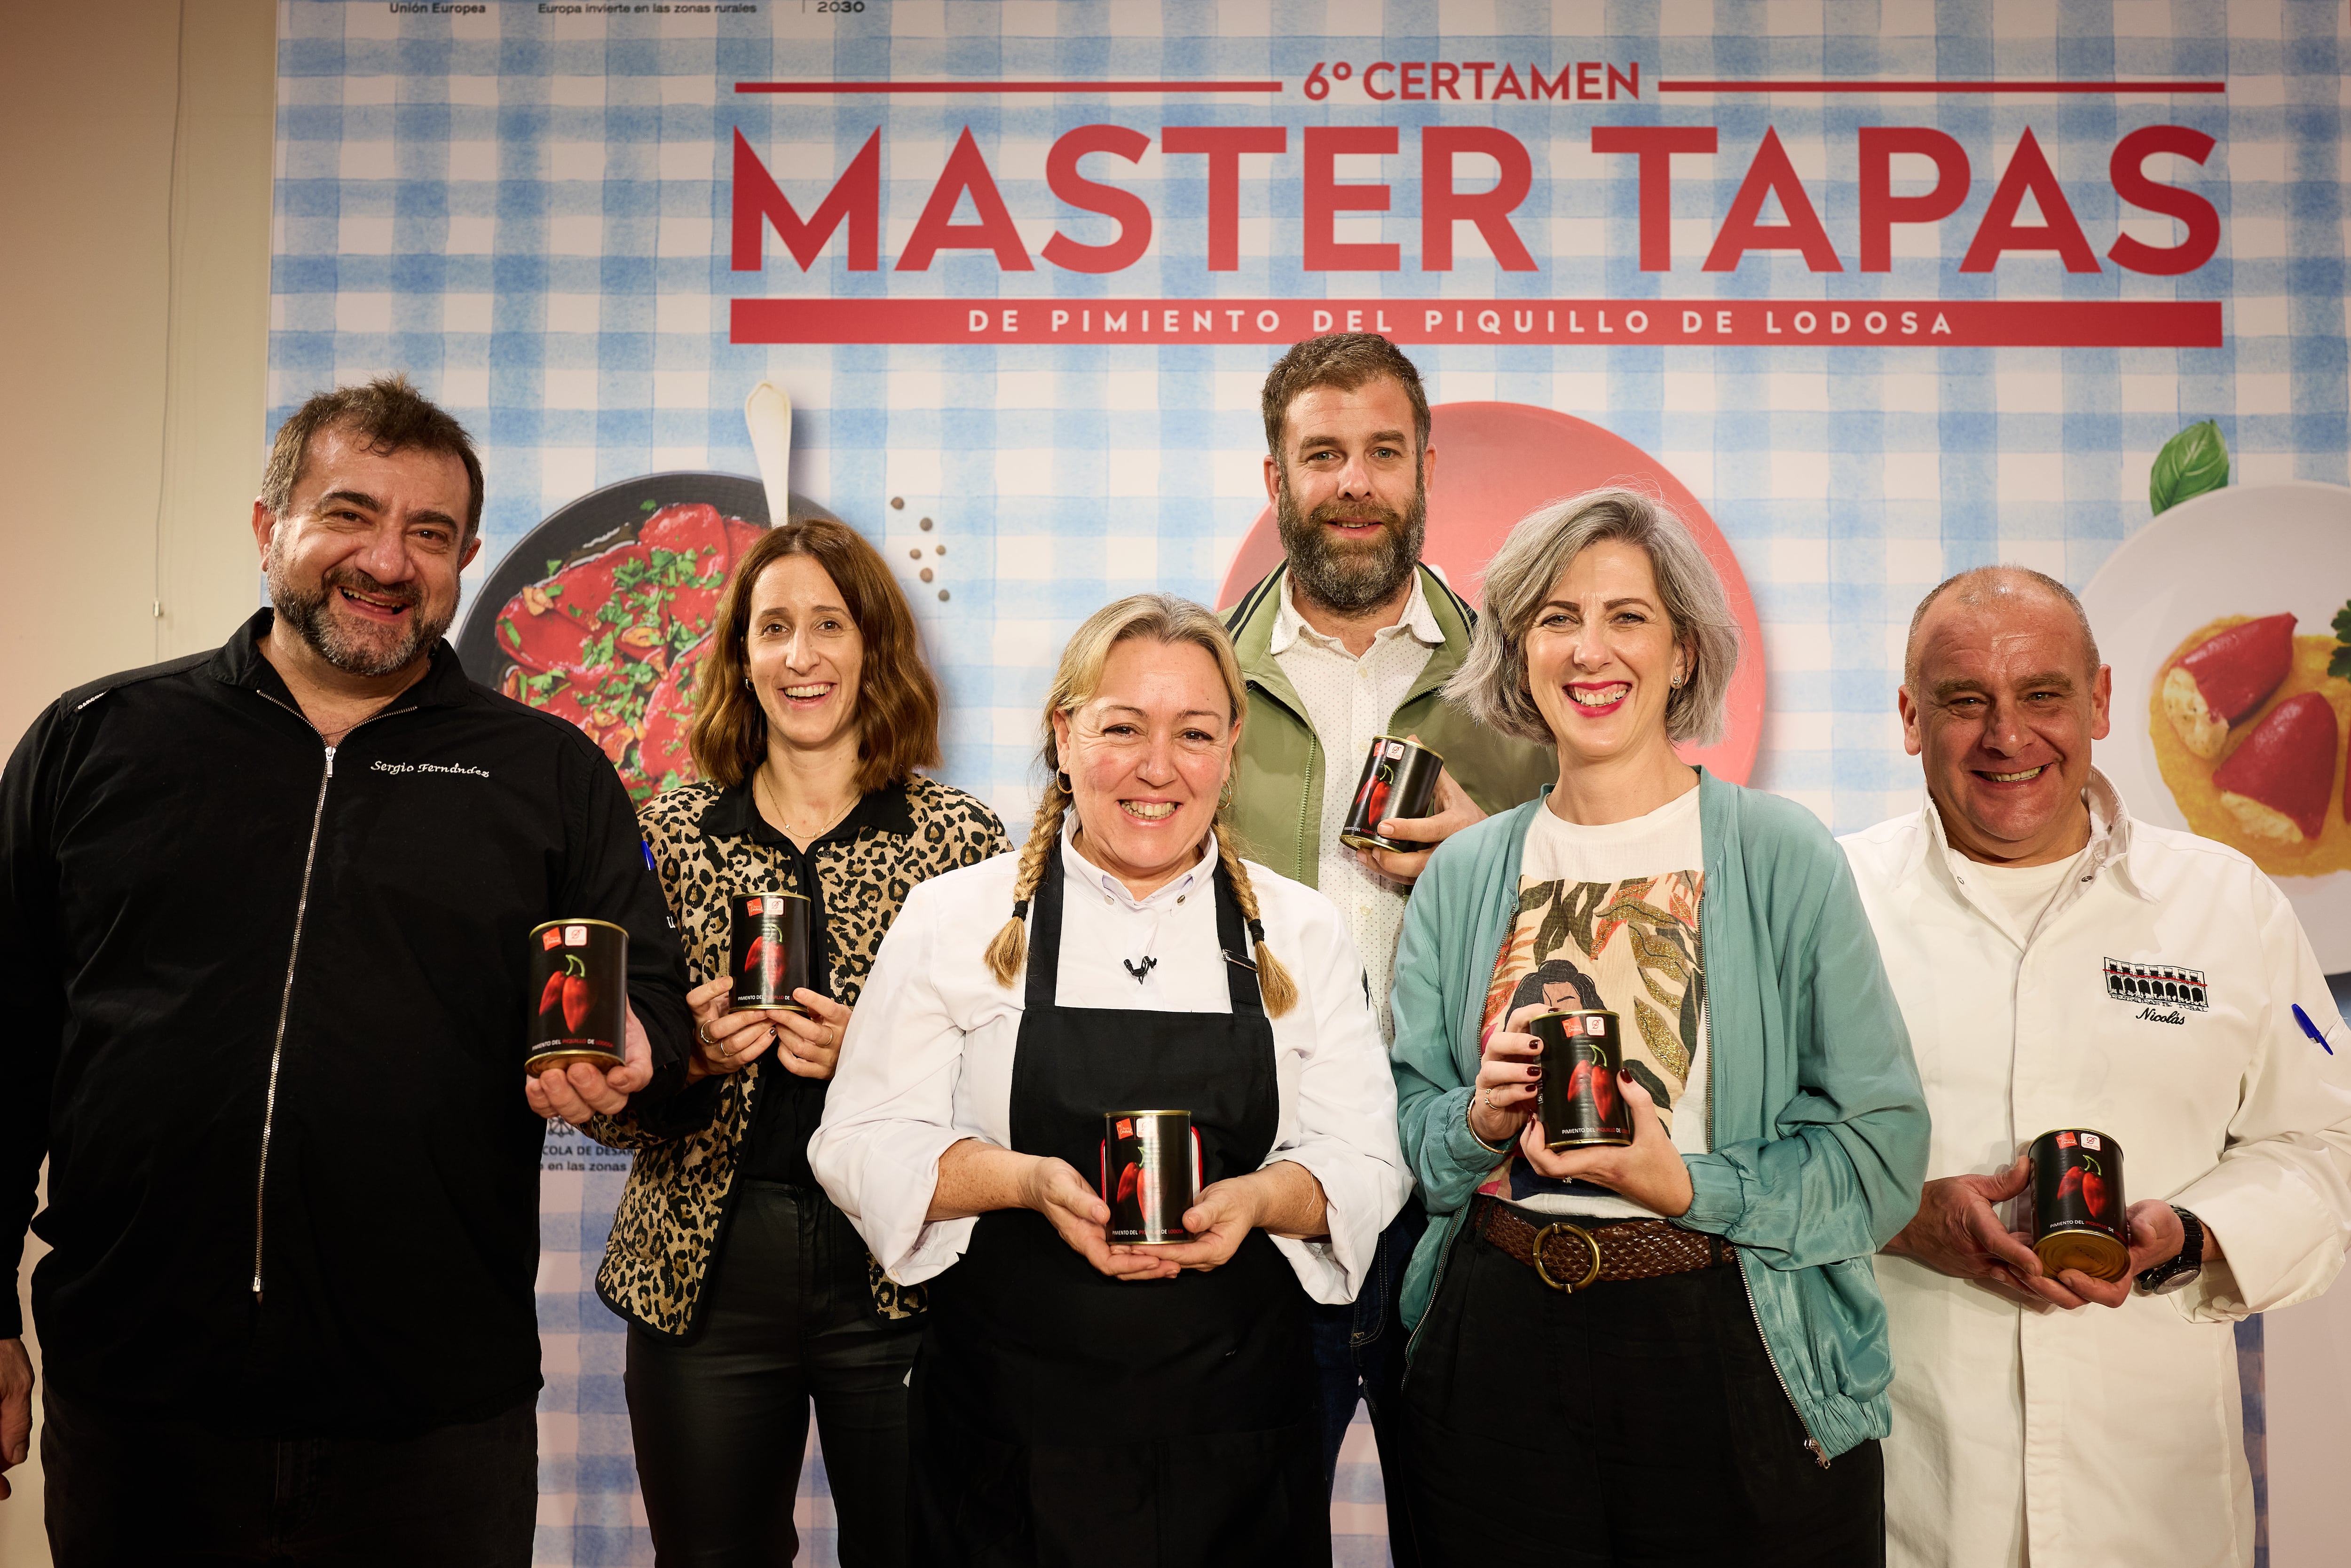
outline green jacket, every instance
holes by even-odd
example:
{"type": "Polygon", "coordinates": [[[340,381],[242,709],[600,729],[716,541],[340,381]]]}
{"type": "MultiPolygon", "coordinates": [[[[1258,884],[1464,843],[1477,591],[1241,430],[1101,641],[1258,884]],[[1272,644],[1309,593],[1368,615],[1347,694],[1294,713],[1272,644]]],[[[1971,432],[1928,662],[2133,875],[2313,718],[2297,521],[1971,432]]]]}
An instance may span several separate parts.
{"type": "MultiPolygon", "coordinates": [[[[1307,706],[1272,656],[1270,645],[1287,570],[1285,563],[1250,590],[1226,617],[1249,690],[1249,706],[1239,750],[1231,821],[1254,860],[1310,886],[1317,885],[1325,767],[1338,766],[1353,776],[1364,766],[1360,755],[1330,761],[1308,718],[1307,706]]],[[[1489,815],[1531,800],[1558,775],[1552,748],[1507,737],[1478,723],[1441,698],[1440,687],[1464,663],[1477,616],[1469,606],[1425,565],[1419,567],[1424,594],[1444,638],[1389,723],[1390,734],[1414,736],[1444,758],[1447,772],[1489,815]]]]}
{"type": "MultiPolygon", "coordinates": [[[[1696,1197],[1678,1224],[1732,1241],[1770,1356],[1823,1458],[1889,1431],[1892,1361],[1871,1256],[1916,1214],[1928,1151],[1928,1118],[1906,1028],[1845,858],[1823,825],[1800,805],[1700,774],[1700,818],[1705,862],[1699,919],[1708,1040],[1708,1153],[1687,1156],[1696,1197]]],[[[1482,1010],[1496,956],[1517,910],[1521,849],[1536,801],[1455,835],[1433,857],[1406,907],[1393,995],[1395,1030],[1392,1053],[1404,1148],[1432,1219],[1406,1270],[1400,1303],[1406,1324],[1423,1321],[1473,1195],[1496,1162],[1467,1126],[1467,1106],[1481,1052],[1482,1010]]]]}

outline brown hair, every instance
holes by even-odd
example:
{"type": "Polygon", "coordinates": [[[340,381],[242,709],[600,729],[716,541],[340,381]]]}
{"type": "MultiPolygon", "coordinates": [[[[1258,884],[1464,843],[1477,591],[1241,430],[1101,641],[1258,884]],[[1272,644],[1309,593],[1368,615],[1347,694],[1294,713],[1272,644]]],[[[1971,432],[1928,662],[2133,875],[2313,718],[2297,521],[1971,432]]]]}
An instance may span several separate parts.
{"type": "Polygon", "coordinates": [[[856,782],[861,792],[906,779],[919,768],[939,766],[939,694],[935,680],[921,656],[912,611],[880,554],[857,531],[835,520],[810,518],[768,529],[737,560],[720,601],[711,647],[702,661],[689,743],[700,777],[733,789],[754,772],[767,756],[768,728],[765,712],[747,685],[747,641],[755,588],[766,568],[789,556],[814,559],[830,574],[863,643],[856,707],[860,763],[856,782]]]}
{"type": "MultiPolygon", "coordinates": [[[[1051,718],[1087,703],[1098,691],[1111,649],[1123,642],[1144,637],[1162,645],[1194,644],[1207,651],[1215,662],[1228,694],[1229,720],[1238,721],[1247,710],[1247,690],[1236,653],[1221,620],[1192,601],[1165,594],[1140,594],[1119,601],[1097,612],[1080,627],[1063,651],[1044,709],[1042,758],[1048,780],[1021,853],[1011,915],[987,948],[986,960],[998,984],[1009,988],[1026,959],[1028,907],[1059,839],[1072,796],[1061,785],[1061,766],[1051,718]]],[[[1261,998],[1269,1016],[1284,1016],[1298,999],[1295,981],[1268,948],[1253,885],[1221,804],[1213,823],[1219,857],[1253,943],[1261,998]]]]}
{"type": "Polygon", "coordinates": [[[1412,410],[1418,449],[1426,451],[1431,430],[1430,409],[1416,366],[1391,341],[1376,333],[1329,333],[1296,343],[1273,366],[1262,385],[1261,402],[1268,448],[1277,462],[1285,462],[1283,448],[1288,409],[1299,395],[1322,386],[1352,392],[1380,377],[1393,378],[1402,385],[1412,410]]]}
{"type": "Polygon", "coordinates": [[[484,493],[483,470],[470,436],[456,420],[418,392],[402,374],[393,373],[363,383],[314,394],[278,427],[263,475],[259,500],[275,516],[285,516],[315,434],[332,426],[347,427],[377,454],[386,455],[411,449],[457,456],[464,467],[470,489],[463,538],[470,541],[478,532],[484,493]]]}

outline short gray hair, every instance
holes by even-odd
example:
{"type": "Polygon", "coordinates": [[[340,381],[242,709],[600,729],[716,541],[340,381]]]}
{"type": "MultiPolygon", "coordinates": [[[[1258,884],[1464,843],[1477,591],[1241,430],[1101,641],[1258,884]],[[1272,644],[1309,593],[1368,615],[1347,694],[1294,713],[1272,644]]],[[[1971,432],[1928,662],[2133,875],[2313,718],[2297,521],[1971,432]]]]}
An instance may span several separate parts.
{"type": "Polygon", "coordinates": [[[1610,487],[1547,504],[1518,522],[1487,568],[1483,586],[1485,605],[1463,667],[1446,683],[1445,695],[1482,724],[1519,738],[1547,744],[1555,739],[1528,690],[1524,639],[1552,585],[1584,548],[1614,539],[1641,547],[1649,558],[1664,612],[1690,664],[1684,683],[1668,695],[1664,716],[1668,739],[1708,746],[1719,739],[1724,727],[1727,693],[1740,657],[1740,634],[1720,578],[1682,520],[1655,497],[1610,487]]]}
{"type": "Polygon", "coordinates": [[[1914,610],[1906,641],[1903,685],[1917,696],[1919,668],[1918,632],[1929,609],[1949,592],[1957,602],[1971,606],[1982,604],[2000,594],[2014,592],[2020,585],[2039,589],[2065,606],[2078,626],[2085,659],[2085,673],[2094,676],[2101,662],[2095,637],[2079,598],[2061,581],[2038,570],[2016,565],[2002,564],[1972,568],[1952,575],[1928,592],[1914,610]]]}

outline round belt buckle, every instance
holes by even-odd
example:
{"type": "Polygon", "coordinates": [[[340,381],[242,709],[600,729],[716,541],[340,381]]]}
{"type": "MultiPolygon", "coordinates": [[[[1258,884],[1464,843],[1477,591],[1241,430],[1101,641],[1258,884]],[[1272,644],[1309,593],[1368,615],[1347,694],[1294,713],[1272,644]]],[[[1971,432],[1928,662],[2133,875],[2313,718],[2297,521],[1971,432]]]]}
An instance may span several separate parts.
{"type": "Polygon", "coordinates": [[[1533,1265],[1541,1281],[1552,1289],[1570,1293],[1586,1288],[1598,1279],[1602,1266],[1602,1253],[1596,1239],[1588,1231],[1572,1223],[1553,1221],[1538,1231],[1532,1248],[1533,1265]],[[1553,1231],[1564,1231],[1582,1240],[1591,1254],[1590,1266],[1582,1279],[1571,1283],[1553,1278],[1549,1271],[1544,1261],[1544,1247],[1553,1231]]]}

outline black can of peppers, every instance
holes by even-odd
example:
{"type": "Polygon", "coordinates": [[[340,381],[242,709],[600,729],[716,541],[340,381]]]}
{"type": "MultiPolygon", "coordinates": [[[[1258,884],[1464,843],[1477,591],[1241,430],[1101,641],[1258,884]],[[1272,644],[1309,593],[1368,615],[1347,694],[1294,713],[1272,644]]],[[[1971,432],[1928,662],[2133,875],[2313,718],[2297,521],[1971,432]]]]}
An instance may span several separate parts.
{"type": "Polygon", "coordinates": [[[1196,1200],[1201,1184],[1201,1149],[1188,1110],[1144,1110],[1106,1113],[1104,1118],[1100,1190],[1111,1209],[1110,1239],[1129,1244],[1178,1242],[1190,1239],[1182,1218],[1196,1200]]]}
{"type": "Polygon", "coordinates": [[[807,1008],[793,998],[796,989],[812,988],[812,903],[799,893],[771,892],[730,898],[730,972],[732,976],[731,1009],[778,1009],[805,1014],[807,1008]]]}
{"type": "Polygon", "coordinates": [[[1384,736],[1374,739],[1340,838],[1350,848],[1384,850],[1412,854],[1430,848],[1427,844],[1383,837],[1377,831],[1379,822],[1389,818],[1418,818],[1429,815],[1443,759],[1439,754],[1413,741],[1384,736]]]}
{"type": "Polygon", "coordinates": [[[1527,1029],[1541,1044],[1541,1072],[1537,1090],[1537,1109],[1548,1149],[1629,1145],[1635,1140],[1630,1109],[1622,1093],[1618,1075],[1623,1064],[1619,1014],[1604,1010],[1557,1010],[1538,1015],[1528,1022],[1527,1029]]]}
{"type": "Polygon", "coordinates": [[[2122,1150],[2109,1135],[2089,1129],[2064,1129],[2046,1132],[2031,1144],[2031,1228],[2036,1252],[2050,1277],[2072,1268],[2106,1282],[2123,1279],[2129,1263],[2126,1205],[2122,1180],[2122,1150]]]}
{"type": "Polygon", "coordinates": [[[605,1067],[620,1065],[625,1059],[627,932],[618,925],[594,918],[549,921],[532,929],[529,943],[529,996],[534,1009],[527,1032],[526,1072],[535,1074],[579,1061],[605,1067]]]}

